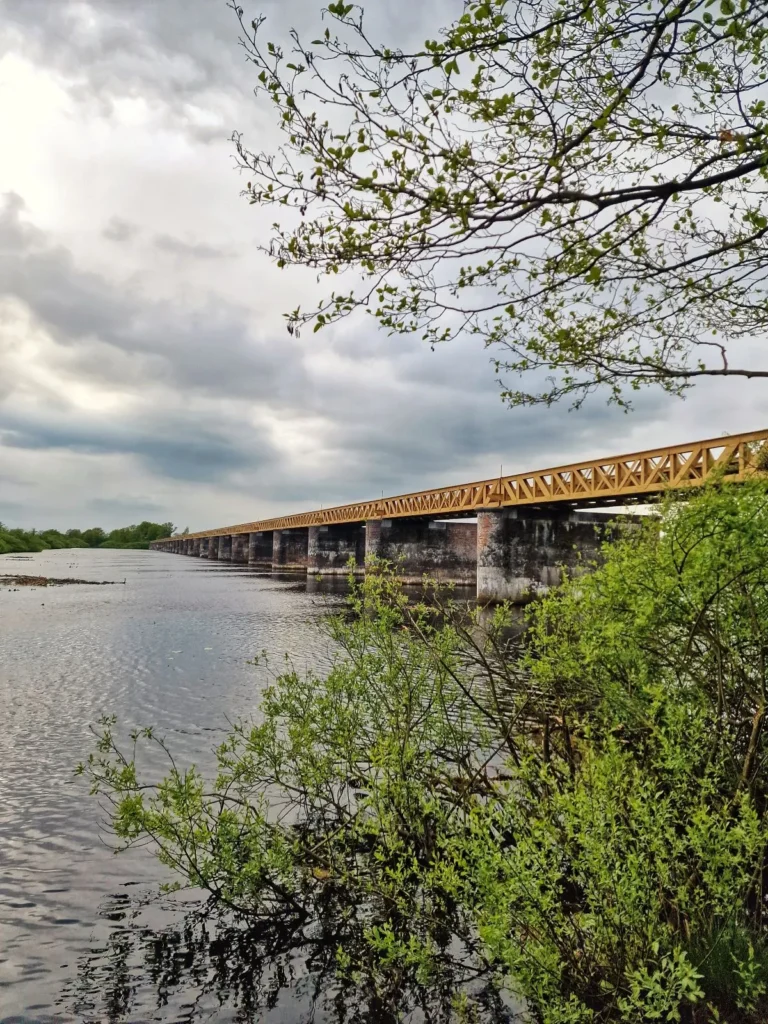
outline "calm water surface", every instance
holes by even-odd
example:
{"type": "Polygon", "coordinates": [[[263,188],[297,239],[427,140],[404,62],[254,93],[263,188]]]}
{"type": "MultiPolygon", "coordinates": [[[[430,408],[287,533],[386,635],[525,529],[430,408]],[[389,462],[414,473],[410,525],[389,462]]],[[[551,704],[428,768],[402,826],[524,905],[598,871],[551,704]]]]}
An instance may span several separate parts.
{"type": "Polygon", "coordinates": [[[208,923],[194,913],[197,896],[158,898],[158,883],[170,877],[145,850],[114,855],[101,828],[105,814],[72,769],[93,745],[89,728],[104,713],[116,714],[122,725],[155,724],[183,758],[205,763],[231,720],[254,711],[268,673],[245,662],[265,648],[277,662],[287,652],[299,669],[324,663],[329,653],[319,625],[330,604],[340,601],[338,590],[312,592],[311,580],[251,573],[245,568],[155,552],[70,550],[0,558],[0,572],[124,581],[125,585],[0,589],[0,1021],[204,1020],[319,1021],[330,1019],[317,1002],[312,964],[288,951],[249,965],[237,950],[259,951],[259,938],[208,923]],[[258,1007],[247,1008],[256,991],[258,1007]]]}

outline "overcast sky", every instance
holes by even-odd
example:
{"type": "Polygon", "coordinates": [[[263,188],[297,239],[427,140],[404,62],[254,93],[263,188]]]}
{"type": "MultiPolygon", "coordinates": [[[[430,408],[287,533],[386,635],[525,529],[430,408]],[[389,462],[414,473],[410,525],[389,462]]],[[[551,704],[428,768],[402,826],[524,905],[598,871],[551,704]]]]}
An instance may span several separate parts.
{"type": "MultiPolygon", "coordinates": [[[[471,339],[432,351],[415,339],[389,339],[365,318],[296,341],[286,333],[281,313],[299,304],[313,283],[299,272],[277,270],[255,249],[266,228],[264,216],[242,200],[229,137],[237,129],[257,148],[273,135],[272,112],[255,103],[232,12],[219,0],[0,0],[0,521],[29,527],[118,526],[148,518],[200,529],[369,497],[476,479],[510,472],[766,426],[766,383],[702,384],[685,403],[646,394],[629,417],[594,398],[580,413],[541,408],[511,411],[502,405],[487,353],[471,339]]],[[[375,1],[368,8],[388,41],[435,34],[436,23],[461,5],[375,1]]],[[[274,37],[299,24],[311,39],[322,5],[314,0],[242,1],[248,15],[267,13],[274,37]]]]}

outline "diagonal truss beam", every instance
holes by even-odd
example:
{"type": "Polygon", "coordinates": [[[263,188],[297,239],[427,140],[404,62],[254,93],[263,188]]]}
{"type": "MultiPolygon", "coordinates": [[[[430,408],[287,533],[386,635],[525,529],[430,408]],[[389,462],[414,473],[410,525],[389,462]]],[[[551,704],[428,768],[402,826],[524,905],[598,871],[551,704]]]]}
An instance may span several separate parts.
{"type": "Polygon", "coordinates": [[[480,509],[533,505],[547,507],[563,503],[635,501],[655,496],[666,490],[695,487],[715,478],[737,482],[768,468],[768,429],[604,459],[599,459],[533,472],[338,506],[188,534],[187,539],[408,516],[470,514],[480,509]]]}

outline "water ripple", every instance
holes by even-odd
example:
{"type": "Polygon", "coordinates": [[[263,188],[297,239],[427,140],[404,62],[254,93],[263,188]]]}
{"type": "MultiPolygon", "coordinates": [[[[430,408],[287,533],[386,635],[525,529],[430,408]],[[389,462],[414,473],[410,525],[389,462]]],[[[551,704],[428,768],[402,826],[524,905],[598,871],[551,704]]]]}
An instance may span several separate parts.
{"type": "MultiPolygon", "coordinates": [[[[0,845],[0,1024],[64,1024],[68,1021],[104,1019],[72,980],[83,957],[98,965],[98,949],[114,951],[115,930],[123,926],[137,891],[151,891],[166,875],[164,869],[140,850],[114,856],[100,825],[104,814],[72,770],[92,744],[90,728],[102,714],[116,714],[125,725],[152,724],[167,736],[182,760],[210,763],[212,749],[233,718],[253,712],[267,675],[245,662],[265,648],[277,662],[287,652],[299,668],[316,665],[328,655],[318,625],[329,599],[308,592],[303,580],[252,573],[245,569],[151,552],[71,550],[39,553],[24,561],[24,573],[94,580],[125,580],[125,586],[0,590],[0,845]]],[[[192,1019],[192,1015],[223,1021],[236,1019],[226,1008],[200,1005],[193,1010],[178,1003],[167,1013],[156,1006],[156,998],[130,1020],[192,1019]]],[[[159,921],[167,923],[177,911],[171,905],[152,908],[159,921]]],[[[115,1005],[109,1019],[128,1020],[115,1005]]],[[[141,983],[134,967],[133,988],[141,983]]]]}

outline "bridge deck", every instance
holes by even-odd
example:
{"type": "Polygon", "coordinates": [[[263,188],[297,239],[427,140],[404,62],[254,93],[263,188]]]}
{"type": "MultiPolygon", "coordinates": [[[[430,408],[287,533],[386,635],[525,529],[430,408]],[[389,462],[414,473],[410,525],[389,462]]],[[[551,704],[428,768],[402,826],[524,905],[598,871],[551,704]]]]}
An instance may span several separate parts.
{"type": "Polygon", "coordinates": [[[532,505],[544,507],[568,503],[572,505],[617,504],[649,498],[669,489],[681,489],[700,485],[718,475],[729,481],[739,482],[759,469],[768,469],[768,429],[603,459],[596,459],[529,473],[516,474],[455,486],[427,490],[187,534],[187,539],[309,526],[421,515],[440,516],[471,515],[479,509],[532,505]]]}

